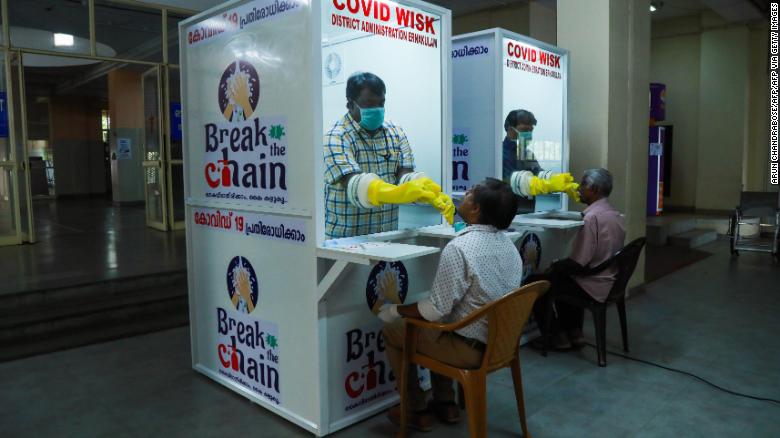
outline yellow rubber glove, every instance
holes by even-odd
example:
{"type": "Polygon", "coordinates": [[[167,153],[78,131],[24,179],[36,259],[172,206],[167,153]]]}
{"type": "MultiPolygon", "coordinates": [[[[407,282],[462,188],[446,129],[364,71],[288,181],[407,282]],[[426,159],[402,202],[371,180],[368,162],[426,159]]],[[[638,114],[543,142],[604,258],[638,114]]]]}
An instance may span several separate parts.
{"type": "Polygon", "coordinates": [[[530,180],[529,186],[530,194],[534,196],[558,192],[562,192],[579,201],[579,196],[577,192],[579,184],[575,183],[574,179],[570,173],[558,173],[553,175],[548,179],[542,179],[535,176],[530,180]]]}
{"type": "Polygon", "coordinates": [[[551,176],[546,182],[550,188],[550,192],[561,192],[565,191],[569,184],[573,183],[574,179],[570,173],[556,173],[551,176]]]}
{"type": "MultiPolygon", "coordinates": [[[[423,190],[430,192],[434,195],[434,197],[438,196],[441,192],[441,186],[429,178],[425,177],[412,180],[422,184],[423,190]]],[[[423,199],[427,202],[432,202],[433,198],[431,199],[423,199]]]]}
{"type": "Polygon", "coordinates": [[[441,192],[441,186],[429,178],[425,177],[414,180],[422,183],[423,191],[420,201],[426,201],[439,211],[448,223],[452,225],[454,221],[455,208],[454,204],[449,196],[441,192]]]}
{"type": "Polygon", "coordinates": [[[546,180],[533,176],[529,183],[529,194],[533,196],[541,195],[550,193],[549,188],[550,187],[546,184],[546,180]]]}
{"type": "Polygon", "coordinates": [[[578,190],[579,184],[577,183],[570,183],[564,191],[568,196],[576,201],[576,202],[580,202],[580,198],[578,190]]]}
{"type": "Polygon", "coordinates": [[[455,212],[456,210],[453,202],[447,194],[443,193],[438,193],[437,197],[430,204],[439,211],[445,219],[449,225],[453,225],[455,212]]]}
{"type": "Polygon", "coordinates": [[[369,184],[368,189],[368,199],[371,204],[377,206],[388,204],[406,204],[416,202],[425,195],[429,200],[436,196],[431,193],[424,190],[424,182],[419,180],[413,180],[400,185],[396,185],[388,183],[380,179],[376,179],[369,184]]]}

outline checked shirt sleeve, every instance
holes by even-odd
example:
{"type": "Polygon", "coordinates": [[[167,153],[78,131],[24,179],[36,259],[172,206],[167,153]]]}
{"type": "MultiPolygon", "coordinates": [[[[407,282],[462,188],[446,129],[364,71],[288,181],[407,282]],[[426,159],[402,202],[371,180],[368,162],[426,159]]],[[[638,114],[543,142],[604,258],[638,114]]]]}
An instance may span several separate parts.
{"type": "Polygon", "coordinates": [[[406,135],[402,128],[395,126],[393,130],[393,135],[399,149],[400,153],[399,168],[413,170],[415,169],[415,165],[413,153],[406,135]]]}
{"type": "Polygon", "coordinates": [[[362,171],[353,154],[351,148],[351,143],[347,135],[343,131],[333,128],[325,135],[323,140],[324,148],[325,182],[332,185],[335,184],[345,176],[354,173],[361,173],[362,171]]]}

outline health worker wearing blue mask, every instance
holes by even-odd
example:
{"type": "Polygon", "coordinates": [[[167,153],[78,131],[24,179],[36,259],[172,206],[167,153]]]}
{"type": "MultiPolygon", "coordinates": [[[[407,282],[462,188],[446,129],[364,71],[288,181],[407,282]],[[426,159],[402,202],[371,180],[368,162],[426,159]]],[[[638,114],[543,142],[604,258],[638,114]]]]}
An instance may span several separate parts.
{"type": "Polygon", "coordinates": [[[509,181],[513,172],[518,171],[527,170],[532,172],[535,176],[542,170],[529,147],[533,138],[533,130],[537,123],[533,113],[522,109],[510,111],[505,120],[504,127],[506,134],[502,147],[502,179],[509,181]]]}
{"type": "Polygon", "coordinates": [[[346,94],[346,107],[348,111],[324,135],[325,193],[325,231],[327,239],[348,237],[396,230],[398,226],[399,204],[427,203],[439,211],[451,225],[455,209],[450,197],[441,192],[441,187],[421,172],[416,172],[414,158],[407,136],[402,128],[385,119],[385,99],[386,87],[382,79],[372,73],[360,72],[352,75],[347,79],[346,94]]]}

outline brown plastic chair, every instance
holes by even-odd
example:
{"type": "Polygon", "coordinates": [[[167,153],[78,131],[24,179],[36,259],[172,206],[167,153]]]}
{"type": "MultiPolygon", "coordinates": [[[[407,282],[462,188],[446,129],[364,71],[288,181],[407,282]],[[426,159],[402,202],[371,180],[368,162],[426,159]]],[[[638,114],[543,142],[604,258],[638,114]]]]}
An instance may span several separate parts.
{"type": "Polygon", "coordinates": [[[582,297],[558,293],[554,289],[549,297],[543,341],[544,347],[542,353],[546,357],[549,336],[551,330],[552,308],[554,302],[563,302],[575,306],[589,309],[592,313],[594,322],[597,348],[598,366],[606,367],[606,308],[614,302],[618,311],[624,351],[629,353],[626,315],[625,298],[626,288],[629,280],[633,274],[642,250],[646,242],[646,237],[641,237],[631,242],[602,264],[591,269],[585,268],[577,274],[585,276],[593,275],[602,271],[613,265],[617,266],[618,271],[615,280],[607,298],[604,302],[600,302],[590,297],[582,297]]]}
{"type": "Polygon", "coordinates": [[[461,388],[461,396],[465,398],[471,437],[486,437],[487,431],[486,405],[486,380],[487,374],[505,367],[511,368],[523,437],[530,437],[526,423],[518,348],[520,337],[537,298],[547,292],[550,286],[549,281],[538,281],[524,286],[491,303],[484,306],[460,321],[448,324],[436,323],[415,319],[404,319],[405,335],[403,353],[403,363],[398,383],[401,399],[401,437],[405,437],[407,420],[407,387],[406,380],[410,364],[418,364],[438,374],[457,380],[461,388]],[[488,320],[488,340],[484,354],[482,365],[476,369],[462,369],[450,366],[416,351],[419,329],[431,329],[444,332],[452,332],[468,325],[485,316],[488,320]]]}

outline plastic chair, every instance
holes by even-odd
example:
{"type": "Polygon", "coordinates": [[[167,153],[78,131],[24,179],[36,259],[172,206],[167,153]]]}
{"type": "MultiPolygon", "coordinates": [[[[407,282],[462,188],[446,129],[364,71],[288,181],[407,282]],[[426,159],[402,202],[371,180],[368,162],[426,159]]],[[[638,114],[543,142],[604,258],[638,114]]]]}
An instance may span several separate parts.
{"type": "Polygon", "coordinates": [[[571,305],[589,309],[593,316],[596,336],[598,363],[600,367],[606,367],[606,310],[609,304],[615,303],[617,308],[619,317],[624,351],[629,352],[625,304],[625,293],[628,282],[634,271],[640,254],[646,242],[646,237],[641,237],[631,242],[605,262],[593,268],[584,268],[573,274],[585,276],[594,275],[617,263],[618,270],[615,281],[605,302],[600,302],[588,296],[584,297],[553,293],[548,303],[544,335],[544,349],[542,353],[546,357],[546,353],[551,326],[553,302],[564,302],[571,305]]]}
{"type": "Polygon", "coordinates": [[[770,252],[774,257],[778,257],[778,238],[780,231],[780,193],[772,192],[741,192],[740,203],[736,208],[730,219],[729,232],[731,255],[738,255],[740,250],[747,251],[770,252]],[[740,239],[740,226],[749,224],[743,221],[750,217],[758,219],[759,235],[762,227],[771,227],[772,231],[771,242],[758,240],[740,239]],[[762,217],[774,217],[774,223],[760,223],[762,217]]]}
{"type": "Polygon", "coordinates": [[[487,408],[486,381],[487,374],[502,368],[511,367],[517,405],[523,436],[530,437],[526,422],[518,347],[521,334],[532,310],[535,300],[549,289],[550,285],[549,281],[539,281],[524,286],[491,303],[484,306],[460,321],[448,324],[436,323],[415,319],[405,319],[405,336],[403,352],[403,364],[398,383],[401,399],[401,429],[398,436],[406,436],[407,412],[407,386],[406,381],[410,364],[418,364],[436,373],[454,379],[460,384],[461,396],[465,399],[471,437],[485,437],[487,433],[486,406],[487,408]],[[462,369],[450,366],[416,351],[419,329],[431,329],[444,332],[450,332],[466,326],[484,317],[488,320],[488,338],[481,366],[476,369],[462,369]]]}

